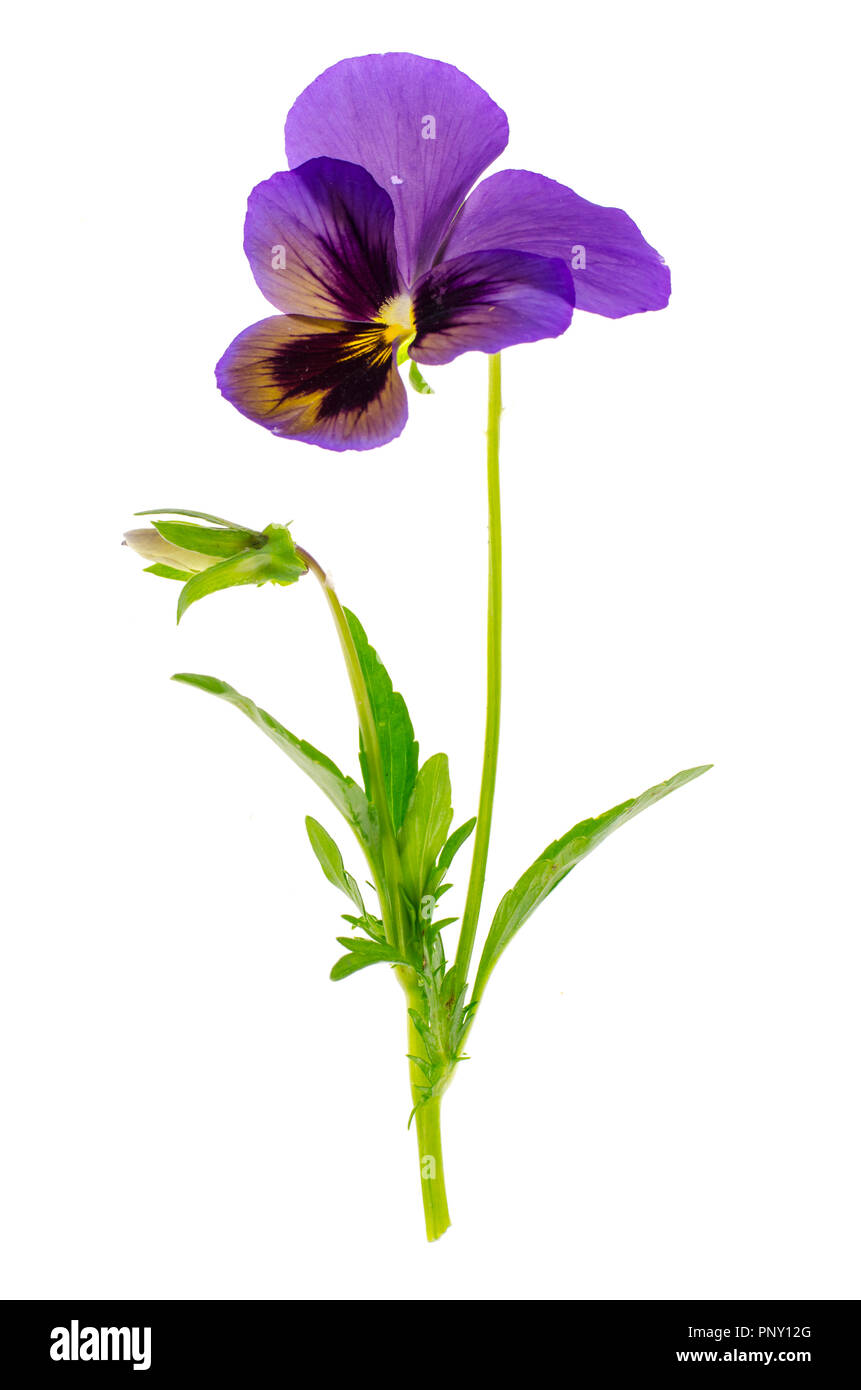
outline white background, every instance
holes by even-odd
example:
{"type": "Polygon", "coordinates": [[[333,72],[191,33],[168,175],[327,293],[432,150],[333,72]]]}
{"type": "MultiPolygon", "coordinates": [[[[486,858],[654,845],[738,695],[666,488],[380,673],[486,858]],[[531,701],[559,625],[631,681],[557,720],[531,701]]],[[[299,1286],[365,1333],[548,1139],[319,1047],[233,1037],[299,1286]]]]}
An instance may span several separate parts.
{"type": "Polygon", "coordinates": [[[858,851],[856,378],[858,223],[850,6],[793,3],[434,5],[149,4],[19,7],[6,53],[5,295],[4,758],[0,1291],[7,1296],[426,1298],[857,1298],[858,851]],[[507,110],[513,136],[499,167],[537,168],[597,202],[624,206],[673,267],[670,309],[614,323],[580,313],[566,337],[504,356],[505,686],[500,782],[486,902],[489,909],[536,853],[569,826],[698,761],[716,769],[628,827],[581,867],[526,927],[499,966],[443,1114],[452,1231],[425,1247],[407,1087],[402,995],[383,968],[331,985],[341,900],[322,878],[303,834],[309,810],[348,844],[327,801],[237,712],[167,679],[175,669],[220,674],[352,770],[354,721],[336,644],[317,587],[230,591],[173,622],[176,587],[148,576],[119,542],[136,509],[164,504],[210,510],[256,526],[281,520],[330,567],[407,698],[424,753],[451,755],[458,824],[475,810],[480,762],[484,572],[484,358],[472,355],[429,375],[437,395],[411,398],[411,422],[399,441],[372,455],[335,455],[269,437],[218,397],[211,369],[233,335],[268,312],[241,253],[245,195],[283,164],[282,121],[294,97],[324,67],[344,56],[398,47],[457,63],[507,110]]]}

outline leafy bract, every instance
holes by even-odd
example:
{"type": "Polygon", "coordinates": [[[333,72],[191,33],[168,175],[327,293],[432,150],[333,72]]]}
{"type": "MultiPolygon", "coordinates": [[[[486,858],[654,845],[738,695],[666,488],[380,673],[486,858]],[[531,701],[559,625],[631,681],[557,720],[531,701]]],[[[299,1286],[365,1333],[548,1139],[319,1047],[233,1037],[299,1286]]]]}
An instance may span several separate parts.
{"type": "Polygon", "coordinates": [[[342,855],[336,843],[321,824],[310,816],[306,816],[305,824],[311,845],[327,879],[348,896],[364,917],[365,911],[364,904],[356,881],[345,869],[342,855]]]}
{"type": "Polygon", "coordinates": [[[345,818],[371,858],[375,863],[378,838],[376,822],[364,792],[353,779],[347,776],[326,756],[306,741],[298,739],[269,714],[225,682],[214,677],[190,673],[177,673],[173,679],[222,698],[244,713],[296,763],[327,796],[345,818]]]}
{"type": "Polygon", "coordinates": [[[391,964],[408,964],[395,948],[384,942],[366,940],[362,938],[338,937],[337,941],[348,949],[348,954],[337,961],[330,972],[330,978],[334,981],[340,980],[372,964],[383,962],[391,964]]]}
{"type": "MultiPolygon", "coordinates": [[[[399,832],[416,780],[418,765],[418,746],[404,699],[393,687],[391,679],[376,652],[370,645],[360,622],[352,612],[345,610],[348,623],[368,692],[372,715],[377,731],[389,810],[395,832],[399,832]]],[[[365,749],[360,747],[360,761],[366,789],[370,797],[370,784],[365,749]]]]}
{"type": "Polygon", "coordinates": [[[360,917],[349,914],[342,914],[342,918],[346,921],[355,929],[364,931],[369,937],[378,942],[386,942],[385,928],[382,920],[365,911],[360,917]]]}
{"type": "Polygon", "coordinates": [[[445,842],[452,818],[451,787],[446,754],[435,754],[424,763],[418,773],[398,838],[405,891],[415,907],[418,908],[445,842]]]}
{"type": "Polygon", "coordinates": [[[612,832],[667,795],[703,774],[712,765],[704,765],[680,772],[670,779],[649,789],[638,797],[627,801],[596,818],[580,822],[558,840],[551,843],[503,897],[493,919],[476,975],[475,994],[479,995],[489,975],[504,949],[536,908],[573,868],[612,832]]]}

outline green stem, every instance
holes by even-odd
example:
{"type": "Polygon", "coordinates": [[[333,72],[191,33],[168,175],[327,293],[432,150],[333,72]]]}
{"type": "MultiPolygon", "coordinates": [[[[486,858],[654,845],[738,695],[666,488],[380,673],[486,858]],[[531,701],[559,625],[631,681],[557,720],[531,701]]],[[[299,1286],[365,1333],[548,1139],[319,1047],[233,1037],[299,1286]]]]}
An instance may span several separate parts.
{"type": "Polygon", "coordinates": [[[307,550],[297,545],[296,552],[318,580],[323,590],[338,633],[358,717],[362,741],[367,761],[371,800],[376,811],[380,830],[381,875],[372,864],[387,940],[404,952],[407,944],[400,887],[402,880],[400,857],[389,809],[380,745],[369,694],[346,614],[327,573],[307,550]]]}
{"type": "Polygon", "coordinates": [[[488,375],[487,476],[488,488],[489,544],[487,631],[487,697],[484,754],[479,803],[471,869],[455,965],[459,987],[466,983],[478,923],[487,864],[496,778],[500,729],[502,584],[500,475],[499,468],[500,421],[502,410],[500,353],[489,356],[488,375]]]}
{"type": "MultiPolygon", "coordinates": [[[[450,1225],[444,1175],[440,1125],[441,1096],[435,1096],[423,1101],[421,1087],[427,1083],[422,1071],[411,1060],[410,1075],[413,1103],[416,1107],[415,1117],[423,1206],[428,1241],[434,1241],[444,1234],[450,1225]]],[[[408,1014],[408,1052],[414,1056],[422,1056],[425,1050],[423,1040],[408,1014]]],[[[419,1009],[421,1001],[417,993],[408,994],[408,1003],[419,1009]]]]}
{"type": "MultiPolygon", "coordinates": [[[[296,546],[297,553],[322,586],[337,630],[352,691],[367,761],[371,800],[378,812],[382,865],[371,867],[380,901],[387,941],[406,951],[407,933],[401,890],[402,872],[399,851],[388,805],[381,752],[369,694],[346,614],[326,572],[306,549],[296,546]]],[[[440,1096],[423,1099],[426,1079],[420,1067],[410,1060],[411,1093],[414,1107],[423,1202],[428,1240],[438,1239],[450,1225],[445,1188],[440,1129],[440,1096]]],[[[424,1012],[424,1002],[415,982],[415,972],[398,967],[396,972],[406,992],[408,1007],[424,1012]]],[[[425,1044],[408,1012],[408,1051],[413,1057],[426,1055],[425,1044]]]]}

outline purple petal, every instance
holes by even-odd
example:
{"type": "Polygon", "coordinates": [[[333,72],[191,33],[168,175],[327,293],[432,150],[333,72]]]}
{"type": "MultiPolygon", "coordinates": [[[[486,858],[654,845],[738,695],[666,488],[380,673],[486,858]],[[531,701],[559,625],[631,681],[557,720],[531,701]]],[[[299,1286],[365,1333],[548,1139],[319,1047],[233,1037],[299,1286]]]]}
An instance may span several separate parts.
{"type": "Polygon", "coordinates": [[[456,257],[467,251],[506,247],[564,259],[572,268],[578,309],[616,318],[633,313],[664,308],[670,296],[670,273],[661,256],[645,241],[635,224],[623,211],[590,203],[568,188],[536,173],[518,170],[498,173],[487,179],[469,196],[446,244],[445,257],[456,257]]]}
{"type": "Polygon", "coordinates": [[[565,262],[513,250],[475,252],[444,261],[423,277],[413,289],[413,308],[417,334],[408,354],[418,362],[437,366],[448,362],[465,351],[478,350],[491,354],[513,345],[560,335],[569,327],[575,298],[571,274],[565,262]]]}
{"type": "Polygon", "coordinates": [[[241,413],[279,435],[338,451],[372,449],[399,436],[407,420],[407,395],[393,359],[395,343],[384,325],[277,315],[251,326],[236,338],[217,365],[216,376],[220,391],[241,413]]]}
{"type": "Polygon", "coordinates": [[[269,301],[283,312],[366,321],[377,315],[382,304],[400,292],[393,233],[394,211],[391,200],[364,169],[335,159],[315,159],[290,172],[277,173],[251,191],[245,225],[245,249],[257,284],[269,301]]]}
{"type": "Polygon", "coordinates": [[[506,146],[509,132],[505,115],[481,88],[453,66],[409,54],[387,53],[344,60],[325,71],[299,97],[287,117],[285,134],[288,162],[293,167],[322,154],[363,166],[392,198],[396,209],[395,235],[401,272],[408,285],[431,266],[444,232],[473,183],[506,146]]]}

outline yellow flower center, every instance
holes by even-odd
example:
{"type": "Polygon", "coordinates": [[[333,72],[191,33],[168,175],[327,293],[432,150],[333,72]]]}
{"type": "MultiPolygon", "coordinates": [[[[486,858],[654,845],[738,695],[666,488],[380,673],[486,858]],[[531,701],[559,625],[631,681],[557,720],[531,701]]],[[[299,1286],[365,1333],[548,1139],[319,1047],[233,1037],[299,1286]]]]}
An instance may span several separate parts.
{"type": "Polygon", "coordinates": [[[377,321],[385,325],[387,330],[386,336],[388,340],[393,342],[398,338],[416,333],[412,308],[411,297],[407,292],[387,300],[381,305],[377,321]]]}

